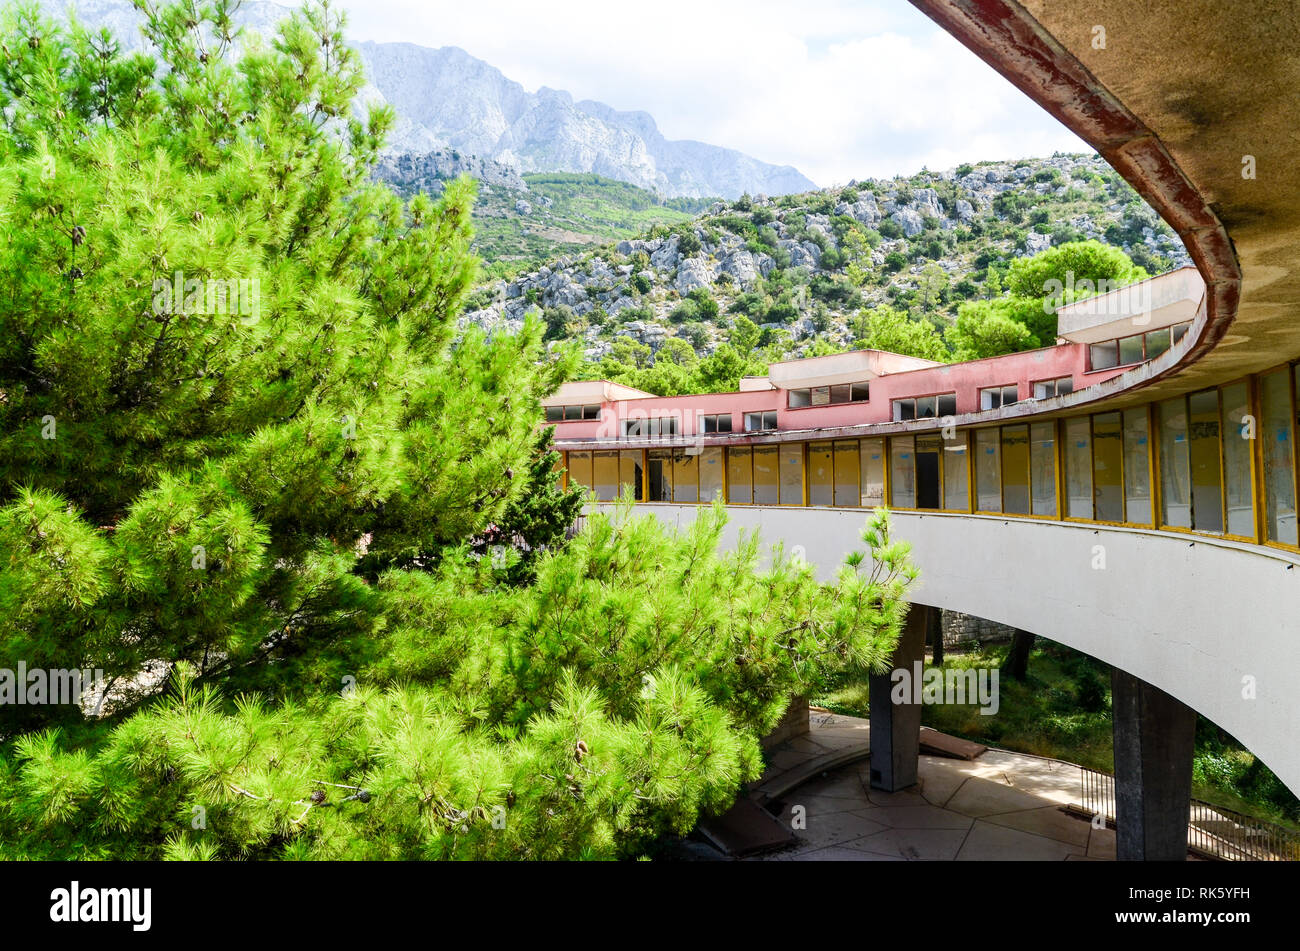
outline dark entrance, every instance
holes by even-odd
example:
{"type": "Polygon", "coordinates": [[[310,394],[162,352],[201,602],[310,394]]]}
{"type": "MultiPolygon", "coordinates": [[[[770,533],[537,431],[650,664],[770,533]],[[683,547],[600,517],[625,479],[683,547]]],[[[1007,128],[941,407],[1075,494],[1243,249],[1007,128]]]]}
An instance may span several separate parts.
{"type": "Polygon", "coordinates": [[[942,439],[922,437],[917,439],[916,452],[916,507],[922,509],[941,509],[940,453],[942,450],[942,439]]]}

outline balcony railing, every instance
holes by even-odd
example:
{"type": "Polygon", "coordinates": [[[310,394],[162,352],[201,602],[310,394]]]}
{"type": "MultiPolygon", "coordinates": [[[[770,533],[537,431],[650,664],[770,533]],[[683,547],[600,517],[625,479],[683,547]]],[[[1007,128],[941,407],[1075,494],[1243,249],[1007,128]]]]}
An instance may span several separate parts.
{"type": "MultiPolygon", "coordinates": [[[[1204,858],[1234,861],[1300,861],[1300,833],[1277,824],[1254,818],[1192,798],[1188,823],[1188,850],[1204,858]]],[[[1074,810],[1091,817],[1101,816],[1109,825],[1115,825],[1115,780],[1112,775],[1081,767],[1080,800],[1074,810]]]]}

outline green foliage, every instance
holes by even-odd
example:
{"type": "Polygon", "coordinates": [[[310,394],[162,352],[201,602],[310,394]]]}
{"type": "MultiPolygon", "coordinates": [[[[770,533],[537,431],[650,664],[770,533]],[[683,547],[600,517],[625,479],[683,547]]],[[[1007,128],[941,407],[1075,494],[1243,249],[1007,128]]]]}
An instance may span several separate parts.
{"type": "Polygon", "coordinates": [[[939,361],[946,361],[951,359],[942,337],[934,325],[923,319],[913,320],[904,312],[885,305],[871,310],[862,312],[854,323],[853,329],[858,349],[873,349],[939,361]]]}
{"type": "Polygon", "coordinates": [[[974,360],[1034,348],[1039,342],[1026,325],[1015,316],[1014,303],[1003,299],[989,301],[972,301],[959,304],[957,320],[947,334],[948,344],[954,348],[954,358],[958,361],[974,360]]]}

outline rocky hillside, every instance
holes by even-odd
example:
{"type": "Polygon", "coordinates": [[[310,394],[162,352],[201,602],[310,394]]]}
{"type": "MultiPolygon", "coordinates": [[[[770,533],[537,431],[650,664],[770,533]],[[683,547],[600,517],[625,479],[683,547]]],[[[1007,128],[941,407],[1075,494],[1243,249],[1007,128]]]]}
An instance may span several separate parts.
{"type": "Polygon", "coordinates": [[[687,224],[665,227],[582,254],[567,254],[538,269],[481,287],[462,321],[494,329],[515,329],[530,311],[545,317],[553,339],[579,339],[589,360],[603,358],[621,336],[657,349],[669,338],[682,338],[703,356],[726,338],[733,315],[744,314],[766,331],[767,340],[785,339],[790,355],[803,355],[820,340],[840,348],[853,344],[853,320],[863,309],[888,304],[943,327],[962,301],[998,296],[1009,261],[1069,241],[1095,239],[1124,249],[1140,265],[1155,274],[1190,261],[1178,238],[1098,155],[1057,155],[1047,159],[984,163],[890,180],[865,180],[837,190],[719,202],[687,224]]]}
{"type": "Polygon", "coordinates": [[[596,246],[639,235],[655,226],[683,224],[713,203],[709,199],[667,198],[630,184],[590,174],[536,173],[521,175],[512,167],[452,149],[442,149],[423,154],[400,153],[384,156],[374,174],[407,197],[421,190],[433,196],[440,194],[446,182],[463,174],[478,180],[478,198],[474,207],[475,249],[484,261],[487,276],[511,278],[522,271],[536,268],[559,255],[582,253],[596,246]]]}

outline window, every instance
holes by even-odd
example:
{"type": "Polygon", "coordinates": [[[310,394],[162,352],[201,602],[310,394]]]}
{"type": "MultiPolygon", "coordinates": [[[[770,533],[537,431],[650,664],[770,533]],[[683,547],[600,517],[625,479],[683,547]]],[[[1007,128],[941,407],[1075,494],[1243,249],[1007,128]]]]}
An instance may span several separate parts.
{"type": "Polygon", "coordinates": [[[969,462],[966,433],[956,433],[952,439],[944,441],[943,472],[944,508],[951,510],[964,511],[969,510],[968,473],[969,462]]]}
{"type": "Polygon", "coordinates": [[[1087,416],[1065,420],[1064,427],[1063,449],[1067,497],[1066,512],[1067,517],[1093,519],[1093,501],[1090,421],[1087,416]]]}
{"type": "Polygon", "coordinates": [[[1144,360],[1144,335],[1135,335],[1119,339],[1119,357],[1120,365],[1128,365],[1140,363],[1144,360]]]}
{"type": "Polygon", "coordinates": [[[640,451],[597,451],[592,456],[593,490],[597,499],[603,501],[615,500],[625,491],[630,492],[635,500],[642,500],[642,468],[640,451]]]}
{"type": "Polygon", "coordinates": [[[1113,368],[1119,364],[1118,347],[1117,341],[1109,341],[1104,343],[1092,344],[1089,348],[1089,365],[1091,370],[1099,370],[1113,368]]]}
{"type": "Polygon", "coordinates": [[[1189,417],[1189,457],[1192,492],[1192,527],[1198,531],[1222,533],[1223,529],[1223,501],[1220,450],[1220,417],[1219,396],[1217,388],[1192,394],[1188,397],[1189,417]]]}
{"type": "Polygon", "coordinates": [[[773,430],[777,429],[777,411],[765,411],[763,412],[750,412],[744,414],[745,431],[752,432],[756,431],[773,430]]]}
{"type": "Polygon", "coordinates": [[[955,393],[930,396],[894,400],[892,404],[893,413],[892,417],[894,421],[935,418],[956,415],[956,400],[955,393]]]}
{"type": "Polygon", "coordinates": [[[874,508],[885,505],[884,490],[884,440],[880,438],[865,438],[860,441],[860,480],[861,506],[874,508]]]}
{"type": "Polygon", "coordinates": [[[1172,343],[1177,344],[1186,334],[1190,329],[1190,322],[1180,324],[1170,327],[1171,331],[1172,343]]]}
{"type": "Polygon", "coordinates": [[[1030,477],[1031,515],[1056,517],[1057,513],[1056,490],[1055,424],[1050,422],[1033,423],[1030,428],[1030,477]]]}
{"type": "Polygon", "coordinates": [[[592,470],[592,453],[588,451],[573,451],[568,453],[568,464],[569,480],[571,484],[575,483],[589,488],[593,487],[592,470]]]}
{"type": "Polygon", "coordinates": [[[980,410],[989,410],[1018,403],[1018,388],[1016,384],[986,388],[979,390],[980,410]]]}
{"type": "Polygon", "coordinates": [[[1002,508],[1002,501],[1000,477],[1000,435],[996,428],[976,430],[974,455],[976,490],[976,511],[1000,512],[1002,508]]]}
{"type": "Polygon", "coordinates": [[[626,437],[655,437],[676,435],[679,431],[677,416],[653,418],[636,417],[621,420],[621,427],[622,435],[626,437]]]}
{"type": "Polygon", "coordinates": [[[914,508],[916,504],[915,479],[915,438],[910,436],[890,437],[890,505],[900,508],[914,508]]]}
{"type": "Polygon", "coordinates": [[[1045,399],[1068,394],[1073,392],[1073,378],[1068,376],[1052,380],[1034,382],[1033,387],[1033,393],[1034,399],[1045,399]]]}
{"type": "Polygon", "coordinates": [[[715,433],[732,433],[732,414],[719,414],[717,415],[700,415],[699,420],[699,432],[704,434],[715,433]]]}
{"type": "Polygon", "coordinates": [[[1158,404],[1157,417],[1159,429],[1159,450],[1161,497],[1161,524],[1168,527],[1191,528],[1192,522],[1187,412],[1185,399],[1181,397],[1158,404]]]}
{"type": "Polygon", "coordinates": [[[1099,521],[1124,522],[1123,435],[1122,415],[1118,412],[1092,416],[1092,433],[1094,518],[1099,521]]]}
{"type": "Polygon", "coordinates": [[[786,505],[805,505],[804,492],[804,467],[803,446],[799,444],[786,444],[779,448],[780,464],[780,503],[786,505]]]}
{"type": "Polygon", "coordinates": [[[1145,336],[1146,359],[1151,360],[1168,350],[1171,344],[1170,328],[1162,328],[1148,332],[1145,336]]]}
{"type": "Polygon", "coordinates": [[[699,456],[680,450],[674,450],[672,457],[673,485],[673,501],[677,503],[694,503],[699,501],[699,456]]]}
{"type": "Polygon", "coordinates": [[[869,384],[865,381],[819,387],[788,390],[788,407],[793,408],[803,408],[813,406],[830,405],[854,402],[863,402],[869,400],[869,384]]]}
{"type": "Polygon", "coordinates": [[[545,409],[545,418],[547,422],[558,422],[563,420],[564,416],[564,406],[547,406],[545,409]]]}
{"type": "MultiPolygon", "coordinates": [[[[1259,435],[1262,441],[1265,498],[1264,512],[1265,526],[1269,540],[1294,546],[1298,544],[1294,478],[1294,437],[1291,375],[1284,370],[1260,376],[1261,421],[1259,435]]],[[[1295,373],[1300,377],[1300,366],[1295,373]]]]}
{"type": "Polygon", "coordinates": [[[713,446],[703,448],[699,455],[699,502],[708,503],[722,497],[724,456],[723,447],[713,446]]]}
{"type": "Polygon", "coordinates": [[[551,406],[546,407],[546,421],[551,422],[589,420],[598,420],[600,416],[601,404],[588,404],[586,405],[551,406]]]}
{"type": "Polygon", "coordinates": [[[593,487],[596,498],[603,501],[614,500],[618,496],[619,486],[620,454],[616,451],[598,451],[593,454],[593,487]]]}
{"type": "MultiPolygon", "coordinates": [[[[760,505],[775,505],[781,503],[780,486],[778,472],[778,446],[755,446],[753,450],[753,503],[760,505]]],[[[800,496],[799,503],[803,502],[800,496]]]]}
{"type": "Polygon", "coordinates": [[[1010,514],[1030,514],[1030,459],[1029,426],[1025,424],[1003,426],[1001,430],[1001,468],[1003,512],[1010,514]]]}
{"type": "Polygon", "coordinates": [[[808,446],[808,499],[810,505],[830,506],[833,502],[833,463],[831,443],[813,443],[808,446]]]}
{"type": "Polygon", "coordinates": [[[833,450],[834,498],[832,503],[836,506],[854,507],[859,505],[859,448],[856,440],[841,440],[834,443],[833,450]]]}
{"type": "Polygon", "coordinates": [[[1123,411],[1123,432],[1124,446],[1123,457],[1125,520],[1130,523],[1149,525],[1153,524],[1149,470],[1149,426],[1148,411],[1146,406],[1123,411]]]}
{"type": "Polygon", "coordinates": [[[750,504],[753,500],[753,450],[749,447],[727,447],[727,458],[728,504],[750,504]]]}
{"type": "Polygon", "coordinates": [[[1241,383],[1222,388],[1223,442],[1223,461],[1227,533],[1252,539],[1255,534],[1254,502],[1251,467],[1252,426],[1248,428],[1245,418],[1250,412],[1247,383],[1241,383]]]}
{"type": "Polygon", "coordinates": [[[673,487],[672,451],[664,449],[650,449],[648,456],[648,468],[647,475],[649,487],[648,497],[650,502],[671,502],[673,487]]]}

